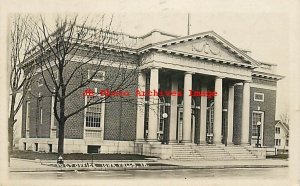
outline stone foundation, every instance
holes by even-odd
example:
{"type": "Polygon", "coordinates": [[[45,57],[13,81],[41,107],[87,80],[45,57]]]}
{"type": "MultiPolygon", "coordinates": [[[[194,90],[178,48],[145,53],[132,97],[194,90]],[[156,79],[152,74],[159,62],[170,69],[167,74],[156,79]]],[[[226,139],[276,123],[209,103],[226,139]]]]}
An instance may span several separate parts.
{"type": "MultiPolygon", "coordinates": [[[[100,146],[100,153],[106,153],[104,154],[111,153],[133,154],[134,154],[134,142],[132,141],[110,141],[106,140],[100,142],[95,140],[73,139],[65,139],[64,144],[64,153],[87,153],[87,147],[90,145],[95,145],[100,146]]],[[[25,150],[25,142],[26,144],[26,150],[29,150],[36,151],[35,146],[36,142],[38,145],[38,151],[41,152],[49,152],[50,148],[50,144],[52,144],[52,152],[57,152],[57,149],[58,139],[40,138],[22,138],[19,142],[19,149],[21,150],[25,150]]]]}

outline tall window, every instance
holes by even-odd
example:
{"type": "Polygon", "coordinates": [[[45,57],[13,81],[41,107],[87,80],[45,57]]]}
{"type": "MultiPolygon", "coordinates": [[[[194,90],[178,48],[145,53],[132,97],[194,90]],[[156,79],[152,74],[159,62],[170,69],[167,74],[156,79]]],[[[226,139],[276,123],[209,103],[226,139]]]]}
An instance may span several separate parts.
{"type": "Polygon", "coordinates": [[[281,139],[275,139],[275,146],[281,146],[281,139]]]}
{"type": "Polygon", "coordinates": [[[165,132],[166,118],[163,117],[163,114],[167,112],[167,108],[165,107],[169,106],[169,103],[166,103],[166,101],[164,97],[160,97],[159,100],[159,123],[157,136],[158,140],[162,141],[166,140],[165,135],[166,135],[165,132]]]}
{"type": "Polygon", "coordinates": [[[42,126],[43,122],[43,110],[41,106],[39,113],[40,111],[40,123],[42,126]]]}
{"type": "MultiPolygon", "coordinates": [[[[86,127],[98,127],[99,129],[101,122],[102,107],[100,102],[100,104],[96,104],[88,107],[86,109],[86,115],[85,117],[86,127]]],[[[93,97],[87,97],[87,103],[95,102],[97,98],[98,99],[100,98],[97,96],[93,97]]]]}
{"type": "MultiPolygon", "coordinates": [[[[262,124],[263,122],[263,113],[261,112],[255,112],[255,110],[252,114],[252,137],[257,137],[258,135],[258,127],[257,125],[259,121],[262,124]]],[[[262,130],[262,125],[260,127],[260,133],[262,130]]]]}
{"type": "Polygon", "coordinates": [[[275,132],[276,134],[280,134],[280,127],[275,127],[275,132]]]}
{"type": "Polygon", "coordinates": [[[25,119],[26,127],[26,137],[29,137],[29,131],[30,117],[30,101],[27,101],[26,106],[26,121],[25,119]]]}

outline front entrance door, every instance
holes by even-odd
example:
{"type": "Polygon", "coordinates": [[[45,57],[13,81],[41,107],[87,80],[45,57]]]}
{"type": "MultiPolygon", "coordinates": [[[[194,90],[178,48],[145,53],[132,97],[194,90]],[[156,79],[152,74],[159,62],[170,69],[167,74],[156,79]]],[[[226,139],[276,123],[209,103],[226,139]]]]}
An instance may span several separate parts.
{"type": "MultiPolygon", "coordinates": [[[[178,115],[177,119],[178,117],[177,126],[177,142],[180,143],[182,142],[183,132],[183,108],[181,107],[179,108],[178,109],[178,115]]],[[[194,116],[193,111],[192,109],[191,120],[191,135],[192,143],[194,143],[195,135],[195,114],[194,116]]]]}

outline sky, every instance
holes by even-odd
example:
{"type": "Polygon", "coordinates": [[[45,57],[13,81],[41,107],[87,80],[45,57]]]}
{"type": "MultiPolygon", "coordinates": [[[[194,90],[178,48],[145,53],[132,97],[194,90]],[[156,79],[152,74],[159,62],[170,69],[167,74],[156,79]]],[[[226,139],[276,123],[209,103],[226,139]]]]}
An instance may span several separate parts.
{"type": "Polygon", "coordinates": [[[83,5],[81,1],[56,1],[56,3],[50,3],[47,1],[38,1],[32,0],[31,3],[23,3],[20,1],[12,0],[9,4],[10,6],[5,10],[9,13],[26,13],[45,14],[48,18],[58,13],[78,13],[83,15],[87,14],[91,16],[100,14],[114,15],[113,24],[115,29],[132,35],[141,36],[155,29],[182,36],[187,35],[187,14],[190,13],[191,34],[213,30],[227,40],[239,48],[251,51],[251,57],[260,61],[277,64],[277,73],[286,77],[278,82],[277,97],[276,119],[279,119],[282,113],[288,113],[290,97],[286,95],[289,90],[289,47],[291,44],[289,38],[291,25],[289,25],[289,16],[290,5],[287,1],[283,2],[278,0],[268,0],[258,1],[254,0],[206,1],[201,0],[197,1],[190,0],[182,1],[173,0],[173,1],[166,0],[140,1],[137,3],[130,0],[106,1],[101,0],[95,1],[89,1],[94,3],[86,3],[83,5]]]}
{"type": "MultiPolygon", "coordinates": [[[[285,95],[289,87],[288,86],[289,42],[289,34],[287,30],[289,28],[288,21],[288,15],[284,12],[267,13],[265,12],[224,12],[220,13],[212,12],[190,12],[191,34],[213,30],[214,31],[239,48],[252,51],[251,52],[250,56],[256,60],[271,63],[277,64],[277,73],[286,77],[278,82],[277,97],[277,106],[276,119],[279,119],[281,114],[288,112],[289,105],[288,102],[288,96],[285,95]]],[[[114,23],[116,27],[126,33],[139,36],[143,35],[154,29],[156,29],[182,36],[187,35],[187,12],[175,12],[166,10],[158,13],[149,12],[143,13],[132,13],[114,14],[114,23]]]]}

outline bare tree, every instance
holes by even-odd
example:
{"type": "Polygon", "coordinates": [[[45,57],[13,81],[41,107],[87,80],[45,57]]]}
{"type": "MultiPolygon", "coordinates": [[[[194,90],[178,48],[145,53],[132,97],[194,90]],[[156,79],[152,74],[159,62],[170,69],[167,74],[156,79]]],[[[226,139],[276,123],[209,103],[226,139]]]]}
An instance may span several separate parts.
{"type": "Polygon", "coordinates": [[[280,121],[288,125],[289,125],[289,117],[288,113],[284,113],[280,115],[280,121]]]}
{"type": "MultiPolygon", "coordinates": [[[[23,17],[19,15],[12,18],[11,26],[12,25],[10,33],[10,51],[9,49],[10,55],[10,76],[9,80],[10,96],[10,103],[8,123],[8,132],[9,150],[9,154],[11,154],[13,150],[14,126],[17,121],[15,117],[22,105],[26,92],[27,92],[31,82],[33,73],[24,73],[23,65],[25,61],[28,56],[28,52],[32,45],[32,31],[31,33],[27,24],[28,17],[25,16],[23,17]]],[[[30,71],[33,72],[32,68],[30,71]]]]}
{"type": "MultiPolygon", "coordinates": [[[[31,19],[31,24],[36,28],[34,34],[34,39],[36,47],[32,49],[31,54],[36,57],[28,59],[28,63],[38,66],[38,73],[36,74],[42,81],[50,95],[54,97],[54,114],[58,127],[58,156],[62,156],[64,152],[65,124],[68,119],[81,112],[88,107],[105,102],[120,101],[120,99],[113,98],[109,95],[103,96],[94,96],[83,105],[74,101],[74,97],[78,97],[89,86],[105,89],[111,92],[121,91],[132,88],[136,86],[136,59],[130,53],[131,49],[123,41],[123,35],[112,31],[112,17],[107,18],[105,15],[99,16],[93,18],[89,17],[81,18],[78,15],[72,16],[56,17],[54,29],[48,24],[45,18],[41,16],[37,19],[31,19]],[[92,81],[96,78],[103,78],[98,76],[105,76],[105,81],[102,82],[92,81]],[[98,73],[107,71],[115,71],[112,73],[103,74],[98,73]],[[72,109],[68,108],[69,103],[73,105],[72,109]]],[[[123,96],[122,101],[132,102],[136,98],[123,96]]]]}

